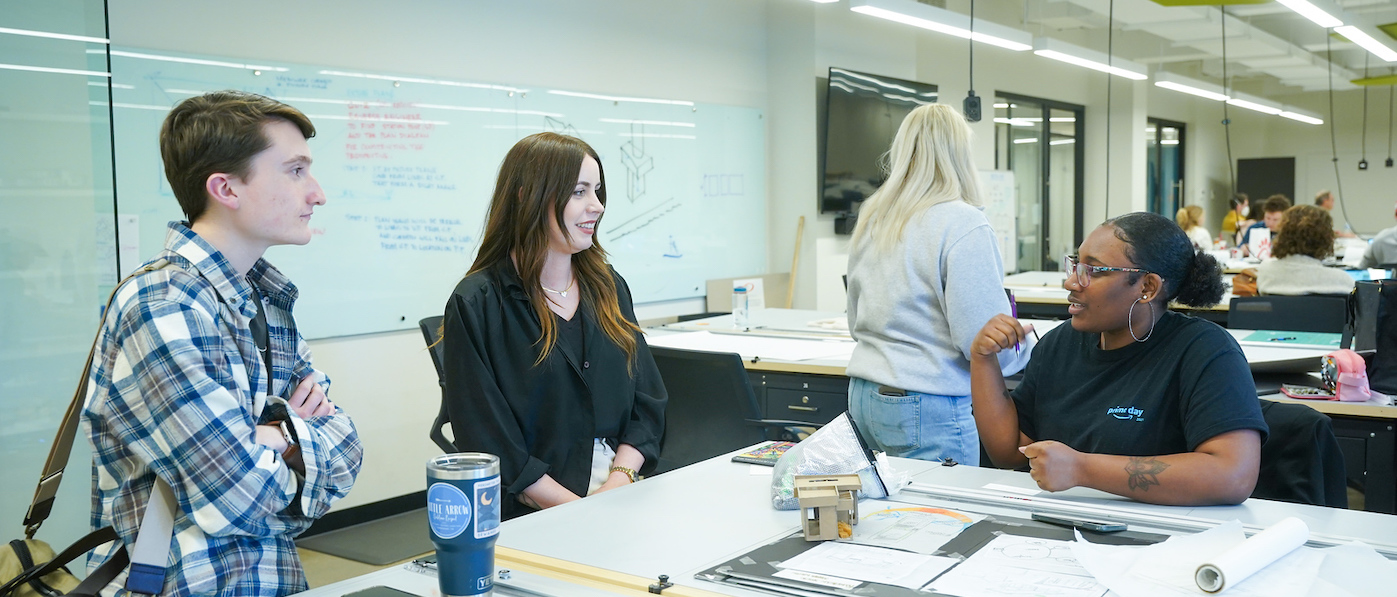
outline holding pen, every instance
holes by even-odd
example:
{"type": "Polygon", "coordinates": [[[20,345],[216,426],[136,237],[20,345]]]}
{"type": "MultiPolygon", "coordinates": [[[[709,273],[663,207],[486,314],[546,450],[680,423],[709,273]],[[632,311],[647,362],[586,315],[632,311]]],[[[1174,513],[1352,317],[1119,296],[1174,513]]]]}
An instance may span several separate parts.
{"type": "MultiPolygon", "coordinates": [[[[1011,317],[1017,320],[1018,318],[1016,300],[1012,291],[1007,289],[1005,291],[1008,297],[1011,309],[1011,317]]],[[[1018,352],[1021,350],[1021,343],[1016,340],[1015,345],[1015,351],[1018,352]]]]}

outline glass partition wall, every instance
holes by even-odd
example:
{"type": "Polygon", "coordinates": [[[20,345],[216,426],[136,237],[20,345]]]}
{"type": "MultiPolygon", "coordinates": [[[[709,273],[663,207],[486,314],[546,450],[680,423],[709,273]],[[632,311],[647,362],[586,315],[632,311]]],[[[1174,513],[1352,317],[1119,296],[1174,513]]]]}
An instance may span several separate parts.
{"type": "Polygon", "coordinates": [[[1016,191],[1016,237],[1017,255],[1003,257],[1015,262],[1017,271],[1055,270],[1061,267],[1061,257],[1075,249],[1082,237],[1084,108],[1077,105],[999,92],[994,104],[996,157],[995,169],[1014,171],[1016,191]]]}
{"type": "MultiPolygon", "coordinates": [[[[117,277],[108,69],[105,2],[98,0],[46,0],[42,2],[6,2],[0,18],[0,126],[0,307],[0,432],[0,456],[7,481],[0,484],[0,521],[6,539],[17,537],[36,482],[62,416],[72,396],[95,331],[101,306],[117,277]]],[[[88,532],[91,501],[91,455],[85,435],[79,433],[54,510],[38,536],[60,548],[88,532]]]]}

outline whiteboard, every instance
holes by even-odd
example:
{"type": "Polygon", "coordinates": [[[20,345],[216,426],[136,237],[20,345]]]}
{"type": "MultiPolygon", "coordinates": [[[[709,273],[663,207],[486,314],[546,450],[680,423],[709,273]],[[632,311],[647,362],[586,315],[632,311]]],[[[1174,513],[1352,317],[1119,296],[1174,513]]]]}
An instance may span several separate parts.
{"type": "Polygon", "coordinates": [[[984,206],[984,212],[998,241],[1005,274],[1017,272],[1018,258],[1016,220],[1016,197],[1014,171],[1005,170],[979,170],[984,206]]]}
{"type": "MultiPolygon", "coordinates": [[[[473,261],[500,162],[511,145],[528,134],[548,130],[581,137],[599,153],[607,179],[608,205],[596,236],[639,303],[704,296],[704,280],[766,271],[765,122],[760,109],[698,104],[675,98],[626,98],[554,89],[365,72],[311,66],[112,47],[112,72],[118,212],[139,222],[139,259],[151,259],[163,245],[167,222],[183,218],[165,177],[159,154],[158,130],[168,110],[180,100],[212,90],[235,89],[263,94],[297,107],[313,119],[318,134],[309,142],[314,161],[312,171],[324,189],[328,203],[315,209],[309,246],[273,247],[265,257],[294,280],[302,293],[294,312],[305,337],[318,338],[414,328],[421,317],[440,315],[450,293],[473,261]]],[[[122,262],[124,272],[140,264],[122,262]]]]}

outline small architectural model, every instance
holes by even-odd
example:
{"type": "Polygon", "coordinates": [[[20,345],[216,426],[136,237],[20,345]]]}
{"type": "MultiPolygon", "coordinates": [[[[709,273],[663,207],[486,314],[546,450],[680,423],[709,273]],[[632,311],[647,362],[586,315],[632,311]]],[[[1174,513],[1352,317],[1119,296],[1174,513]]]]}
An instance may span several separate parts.
{"type": "Polygon", "coordinates": [[[802,527],[806,541],[823,541],[840,537],[840,522],[851,530],[858,520],[856,492],[862,487],[858,474],[838,475],[796,475],[794,482],[794,495],[799,503],[802,519],[802,527]]]}

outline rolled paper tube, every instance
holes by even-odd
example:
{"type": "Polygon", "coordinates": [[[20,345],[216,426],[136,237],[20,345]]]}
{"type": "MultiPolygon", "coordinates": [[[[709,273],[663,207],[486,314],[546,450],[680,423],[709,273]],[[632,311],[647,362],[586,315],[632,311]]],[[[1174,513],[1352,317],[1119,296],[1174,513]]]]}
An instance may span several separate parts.
{"type": "Polygon", "coordinates": [[[1195,573],[1195,581],[1201,590],[1211,593],[1217,593],[1242,582],[1258,571],[1275,562],[1307,542],[1309,532],[1305,523],[1295,517],[1286,518],[1199,566],[1195,573]]]}

